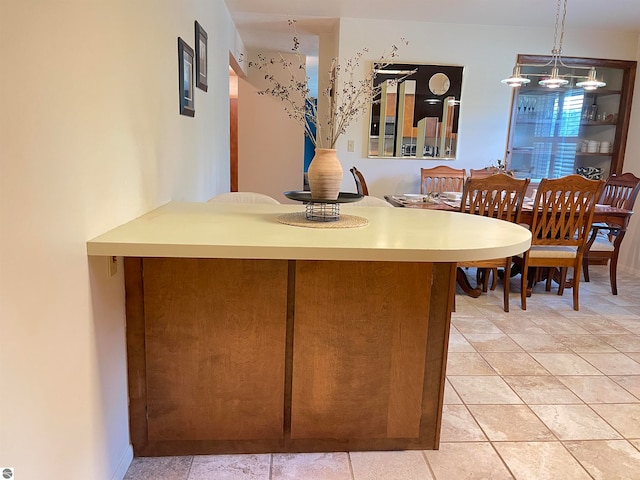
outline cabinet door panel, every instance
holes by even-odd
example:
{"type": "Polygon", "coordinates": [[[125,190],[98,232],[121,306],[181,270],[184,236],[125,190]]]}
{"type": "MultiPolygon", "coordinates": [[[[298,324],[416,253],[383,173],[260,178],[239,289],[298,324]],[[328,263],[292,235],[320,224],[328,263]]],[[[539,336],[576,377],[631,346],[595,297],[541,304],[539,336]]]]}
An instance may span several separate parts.
{"type": "Polygon", "coordinates": [[[430,264],[374,262],[327,262],[297,261],[296,278],[292,387],[291,439],[318,438],[344,439],[353,438],[417,438],[420,434],[425,365],[432,273],[430,264]]]}
{"type": "Polygon", "coordinates": [[[184,259],[143,259],[144,283],[146,372],[147,384],[148,441],[262,439],[283,437],[284,373],[287,302],[287,261],[262,260],[184,259]]]}

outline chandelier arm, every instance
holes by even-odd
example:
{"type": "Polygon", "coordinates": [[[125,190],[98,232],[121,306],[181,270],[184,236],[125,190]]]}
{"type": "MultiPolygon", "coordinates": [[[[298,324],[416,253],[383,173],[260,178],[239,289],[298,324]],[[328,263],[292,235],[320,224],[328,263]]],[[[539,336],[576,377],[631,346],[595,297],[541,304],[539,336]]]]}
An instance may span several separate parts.
{"type": "MultiPolygon", "coordinates": [[[[522,67],[538,67],[540,68],[548,66],[552,64],[554,60],[550,60],[544,64],[540,63],[518,63],[515,65],[522,67]]],[[[567,68],[575,69],[590,70],[593,66],[571,65],[567,65],[561,61],[561,65],[567,68]]],[[[543,75],[541,74],[532,74],[526,73],[522,75],[543,75]]]]}
{"type": "MultiPolygon", "coordinates": [[[[526,77],[548,77],[550,73],[521,73],[521,76],[526,77]]],[[[588,78],[588,75],[583,75],[563,74],[559,74],[558,76],[562,78],[588,78]]]]}

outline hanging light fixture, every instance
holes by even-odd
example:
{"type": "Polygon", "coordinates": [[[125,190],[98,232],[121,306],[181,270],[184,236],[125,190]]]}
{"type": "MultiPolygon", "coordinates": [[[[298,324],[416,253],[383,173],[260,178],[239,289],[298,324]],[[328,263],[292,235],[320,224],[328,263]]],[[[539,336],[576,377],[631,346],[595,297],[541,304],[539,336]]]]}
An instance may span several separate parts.
{"type": "Polygon", "coordinates": [[[566,79],[559,76],[558,62],[563,65],[561,58],[562,49],[565,25],[567,0],[558,0],[556,15],[554,37],[554,42],[552,52],[552,57],[551,62],[553,66],[550,77],[544,78],[538,82],[541,85],[550,88],[558,88],[569,83],[566,79]],[[560,35],[558,40],[558,29],[560,22],[560,16],[561,2],[563,5],[563,9],[560,35]]]}
{"type": "Polygon", "coordinates": [[[606,83],[598,80],[596,76],[596,72],[595,67],[591,67],[588,75],[587,80],[581,81],[575,84],[579,87],[581,87],[587,90],[594,90],[600,87],[606,86],[606,83]]]}
{"type": "Polygon", "coordinates": [[[514,87],[518,87],[530,83],[530,79],[523,77],[521,73],[521,69],[520,65],[516,65],[513,70],[513,72],[511,76],[505,79],[501,80],[502,83],[514,87]]]}
{"type": "Polygon", "coordinates": [[[565,30],[565,25],[567,5],[567,0],[558,0],[556,14],[553,47],[551,51],[552,55],[550,61],[543,65],[529,65],[539,67],[552,66],[550,75],[530,74],[522,74],[521,70],[522,64],[516,64],[510,77],[502,80],[502,83],[506,84],[512,87],[517,87],[528,84],[530,80],[527,76],[544,76],[537,84],[549,88],[558,88],[569,83],[568,78],[586,78],[586,80],[576,83],[576,86],[581,87],[587,90],[592,90],[601,87],[606,86],[607,83],[597,80],[595,68],[578,66],[572,67],[567,66],[562,60],[562,49],[565,30]],[[568,68],[584,68],[589,69],[588,77],[565,74],[561,75],[559,71],[559,65],[568,68]]]}

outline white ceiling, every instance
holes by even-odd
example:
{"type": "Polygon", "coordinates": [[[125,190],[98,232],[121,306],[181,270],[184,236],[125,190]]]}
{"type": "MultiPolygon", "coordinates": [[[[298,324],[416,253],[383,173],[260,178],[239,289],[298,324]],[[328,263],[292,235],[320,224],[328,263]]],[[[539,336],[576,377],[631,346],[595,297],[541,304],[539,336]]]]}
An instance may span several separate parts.
{"type": "MultiPolygon", "coordinates": [[[[315,34],[331,29],[336,18],[343,17],[446,23],[554,27],[557,4],[555,0],[435,0],[225,0],[244,43],[247,48],[282,49],[291,48],[291,31],[285,20],[292,18],[297,19],[297,29],[304,41],[305,54],[317,51],[317,46],[307,34],[315,34]]],[[[566,23],[567,29],[578,28],[611,29],[640,32],[640,0],[568,0],[566,23]]]]}

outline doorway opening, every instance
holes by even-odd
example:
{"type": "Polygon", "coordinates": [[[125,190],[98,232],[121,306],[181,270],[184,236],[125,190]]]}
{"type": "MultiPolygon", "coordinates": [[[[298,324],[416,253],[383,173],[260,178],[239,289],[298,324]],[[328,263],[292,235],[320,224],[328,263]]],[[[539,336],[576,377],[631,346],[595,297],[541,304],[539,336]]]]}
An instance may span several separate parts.
{"type": "Polygon", "coordinates": [[[230,183],[229,187],[231,192],[238,192],[238,75],[234,69],[234,65],[239,68],[234,58],[230,54],[229,77],[229,88],[230,134],[229,142],[230,148],[230,183]]]}

